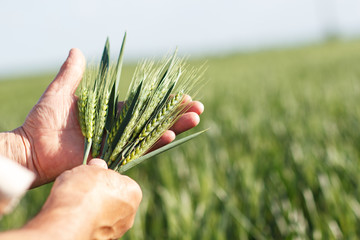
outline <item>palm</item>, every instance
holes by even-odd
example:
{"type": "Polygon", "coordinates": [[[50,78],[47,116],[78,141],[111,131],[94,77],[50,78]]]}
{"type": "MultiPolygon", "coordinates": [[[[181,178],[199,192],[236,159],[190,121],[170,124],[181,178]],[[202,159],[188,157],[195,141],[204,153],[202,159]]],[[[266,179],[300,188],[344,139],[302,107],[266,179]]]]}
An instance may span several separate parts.
{"type": "Polygon", "coordinates": [[[23,128],[27,135],[31,144],[32,156],[32,163],[36,170],[41,180],[47,181],[52,180],[63,171],[74,167],[81,164],[83,152],[83,138],[77,121],[76,100],[74,96],[46,91],[40,100],[34,107],[28,116],[23,126],[23,128]]]}

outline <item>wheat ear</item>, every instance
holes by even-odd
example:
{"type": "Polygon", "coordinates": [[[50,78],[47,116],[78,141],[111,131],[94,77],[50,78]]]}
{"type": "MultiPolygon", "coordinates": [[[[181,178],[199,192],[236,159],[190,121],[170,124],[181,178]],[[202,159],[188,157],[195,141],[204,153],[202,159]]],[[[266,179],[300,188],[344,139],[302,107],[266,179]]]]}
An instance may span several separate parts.
{"type": "Polygon", "coordinates": [[[142,141],[145,138],[159,125],[163,122],[164,118],[169,117],[174,111],[179,105],[181,103],[184,96],[183,93],[180,92],[173,97],[168,102],[168,103],[163,106],[163,107],[152,120],[147,123],[141,132],[138,137],[138,141],[142,141]]]}
{"type": "Polygon", "coordinates": [[[106,143],[106,148],[103,149],[102,158],[106,161],[108,162],[110,158],[110,156],[112,152],[112,146],[114,143],[115,138],[118,131],[126,115],[127,111],[129,107],[129,102],[127,101],[126,100],[120,112],[117,117],[116,121],[115,121],[113,126],[106,140],[107,144],[106,143]]]}
{"type": "Polygon", "coordinates": [[[92,155],[93,157],[97,157],[100,153],[101,146],[106,119],[108,111],[108,105],[110,96],[110,92],[106,89],[105,91],[101,98],[99,102],[100,102],[98,111],[98,115],[96,121],[95,133],[93,138],[92,151],[92,155]]]}
{"type": "Polygon", "coordinates": [[[154,128],[152,132],[148,133],[144,139],[143,137],[143,140],[119,163],[115,169],[116,170],[118,169],[120,165],[122,166],[139,157],[146,153],[156,142],[172,124],[173,122],[176,117],[175,115],[166,119],[154,128]]]}
{"type": "Polygon", "coordinates": [[[129,162],[134,159],[139,157],[148,151],[151,147],[160,137],[172,124],[177,117],[179,112],[181,111],[180,105],[184,97],[184,93],[180,92],[170,99],[168,99],[167,103],[159,110],[154,118],[145,125],[141,132],[137,137],[134,143],[130,144],[134,147],[127,148],[129,153],[126,153],[123,159],[121,157],[117,157],[117,160],[113,162],[110,166],[115,168],[115,166],[123,165],[129,162]]]}
{"type": "Polygon", "coordinates": [[[126,144],[128,139],[132,136],[132,130],[133,130],[139,115],[140,115],[142,106],[143,105],[145,100],[140,98],[138,98],[138,99],[135,103],[135,110],[132,114],[130,121],[127,124],[117,143],[110,156],[110,160],[112,161],[116,161],[115,160],[120,153],[122,152],[123,148],[126,144]]]}
{"type": "Polygon", "coordinates": [[[97,104],[97,100],[96,87],[95,90],[90,92],[89,93],[87,105],[86,109],[85,120],[86,129],[85,140],[85,147],[84,153],[83,164],[86,164],[87,160],[91,147],[94,133],[95,123],[95,117],[97,104]]]}
{"type": "Polygon", "coordinates": [[[79,115],[79,122],[80,126],[83,136],[86,136],[86,126],[85,119],[86,111],[86,107],[88,99],[88,91],[86,88],[82,88],[80,92],[80,95],[77,103],[78,107],[79,115]]]}

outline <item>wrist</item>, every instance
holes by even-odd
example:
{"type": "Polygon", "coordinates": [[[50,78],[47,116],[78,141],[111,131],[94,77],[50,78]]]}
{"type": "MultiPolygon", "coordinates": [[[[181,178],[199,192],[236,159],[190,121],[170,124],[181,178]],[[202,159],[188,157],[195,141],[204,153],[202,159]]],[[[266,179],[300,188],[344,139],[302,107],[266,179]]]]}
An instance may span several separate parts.
{"type": "Polygon", "coordinates": [[[2,155],[14,161],[27,168],[28,168],[28,164],[30,157],[31,159],[30,143],[27,137],[25,132],[22,127],[20,127],[8,132],[4,132],[0,133],[0,155],[2,155]]]}
{"type": "Polygon", "coordinates": [[[30,140],[26,132],[22,126],[20,127],[8,132],[4,132],[0,133],[0,155],[1,155],[17,163],[31,171],[36,175],[35,181],[33,183],[31,187],[35,187],[40,185],[44,183],[41,179],[39,171],[39,166],[36,166],[36,162],[33,154],[34,150],[32,149],[30,140]]]}

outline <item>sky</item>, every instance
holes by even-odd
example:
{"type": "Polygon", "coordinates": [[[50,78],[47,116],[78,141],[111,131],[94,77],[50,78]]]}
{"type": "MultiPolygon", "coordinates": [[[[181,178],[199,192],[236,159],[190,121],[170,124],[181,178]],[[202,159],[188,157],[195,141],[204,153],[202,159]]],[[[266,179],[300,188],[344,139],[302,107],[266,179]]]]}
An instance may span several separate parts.
{"type": "Polygon", "coordinates": [[[178,47],[180,55],[193,56],[205,56],[257,50],[275,47],[279,48],[322,41],[330,33],[335,33],[344,38],[352,38],[360,35],[360,0],[216,0],[184,0],[180,1],[160,0],[134,0],[130,1],[112,0],[63,0],[59,1],[37,0],[0,0],[1,5],[0,10],[0,77],[46,71],[53,71],[59,68],[65,59],[70,49],[74,47],[81,49],[88,61],[97,60],[101,54],[106,37],[110,38],[111,52],[115,58],[118,53],[124,32],[127,31],[127,42],[125,50],[125,61],[136,61],[150,57],[158,57],[168,54],[178,47]]]}

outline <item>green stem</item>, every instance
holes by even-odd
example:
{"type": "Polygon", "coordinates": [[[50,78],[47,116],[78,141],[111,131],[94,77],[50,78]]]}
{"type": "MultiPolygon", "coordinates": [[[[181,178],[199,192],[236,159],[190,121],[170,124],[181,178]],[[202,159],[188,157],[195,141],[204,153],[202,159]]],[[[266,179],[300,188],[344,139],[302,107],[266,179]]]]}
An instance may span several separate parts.
{"type": "Polygon", "coordinates": [[[100,158],[106,160],[104,159],[107,149],[108,151],[108,146],[109,148],[107,141],[108,141],[109,133],[110,132],[106,131],[106,137],[104,143],[104,145],[100,158]]]}
{"type": "Polygon", "coordinates": [[[86,165],[87,164],[87,160],[89,155],[92,143],[92,139],[91,138],[89,142],[86,137],[85,139],[84,150],[83,165],[86,165]]]}

